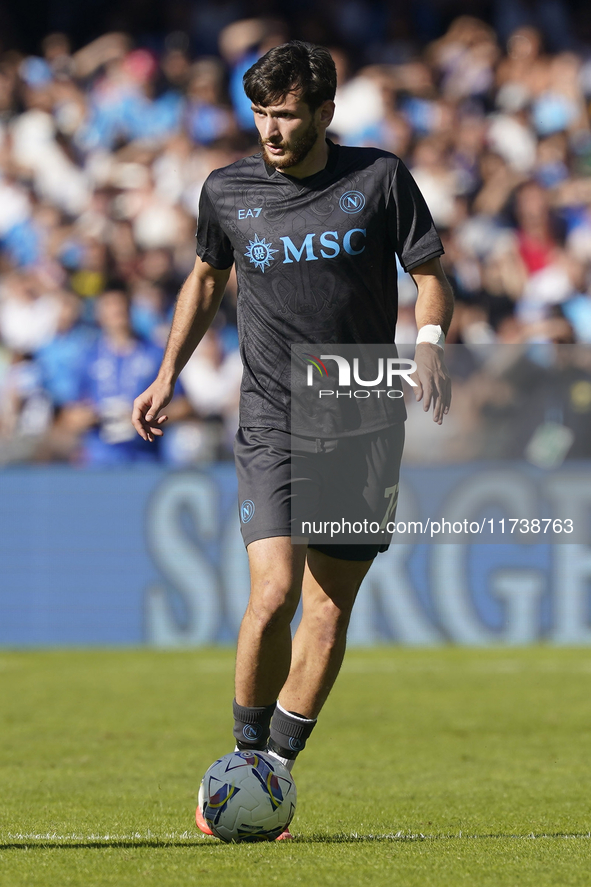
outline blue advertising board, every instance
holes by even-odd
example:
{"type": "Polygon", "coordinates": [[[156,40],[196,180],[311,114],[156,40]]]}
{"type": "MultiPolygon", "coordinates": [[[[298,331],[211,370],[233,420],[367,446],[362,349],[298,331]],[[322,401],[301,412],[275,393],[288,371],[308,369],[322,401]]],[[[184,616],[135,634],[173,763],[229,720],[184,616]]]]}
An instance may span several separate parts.
{"type": "MultiPolygon", "coordinates": [[[[188,646],[234,642],[248,597],[248,564],[240,533],[234,465],[225,463],[198,470],[171,471],[155,467],[81,471],[65,467],[13,468],[0,473],[0,645],[5,647],[105,645],[188,646]]],[[[480,536],[443,544],[427,533],[420,542],[398,542],[376,559],[361,589],[350,627],[349,640],[353,644],[398,643],[524,644],[543,639],[556,643],[587,644],[591,642],[591,547],[578,534],[579,541],[551,545],[541,534],[522,538],[508,534],[498,542],[480,536]]],[[[587,464],[527,476],[512,464],[460,468],[407,468],[403,475],[399,517],[449,516],[473,521],[487,515],[518,517],[527,502],[543,501],[555,520],[575,519],[587,536],[591,510],[591,470],[587,464]]]]}

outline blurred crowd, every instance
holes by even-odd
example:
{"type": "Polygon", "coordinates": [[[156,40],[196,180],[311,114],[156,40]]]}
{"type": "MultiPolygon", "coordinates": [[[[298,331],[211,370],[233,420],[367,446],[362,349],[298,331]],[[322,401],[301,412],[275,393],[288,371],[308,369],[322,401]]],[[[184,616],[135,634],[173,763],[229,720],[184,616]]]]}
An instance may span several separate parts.
{"type": "MultiPolygon", "coordinates": [[[[169,412],[171,425],[157,447],[143,444],[129,420],[132,399],[152,380],[161,359],[177,291],[193,264],[200,188],[210,171],[258,150],[250,106],[241,89],[242,73],[271,46],[302,35],[279,18],[228,19],[228,3],[220,3],[220,16],[204,19],[205,44],[198,49],[181,30],[170,34],[156,51],[115,30],[74,51],[65,33],[49,33],[36,56],[10,50],[0,56],[0,465],[31,460],[97,465],[161,461],[180,466],[229,456],[237,419],[240,366],[235,319],[236,285],[233,275],[214,325],[183,372],[169,412]]],[[[359,1],[335,7],[332,42],[322,35],[338,67],[337,111],[329,136],[342,144],[377,146],[400,155],[412,171],[428,203],[445,245],[444,265],[456,293],[457,309],[447,342],[464,345],[472,358],[457,361],[459,380],[456,429],[465,434],[471,423],[461,424],[462,381],[491,363],[477,356],[498,343],[513,345],[527,363],[531,349],[541,344],[591,345],[591,49],[580,42],[562,6],[552,0],[539,4],[537,20],[519,19],[520,4],[499,4],[501,28],[467,15],[455,19],[442,36],[422,44],[359,13],[369,4],[359,1]]],[[[400,268],[399,343],[414,342],[414,283],[400,268]]],[[[591,414],[591,369],[585,356],[577,358],[578,412],[591,414]]],[[[481,417],[497,416],[499,385],[469,396],[470,407],[481,417]]],[[[507,374],[509,412],[520,409],[516,385],[507,374]]]]}

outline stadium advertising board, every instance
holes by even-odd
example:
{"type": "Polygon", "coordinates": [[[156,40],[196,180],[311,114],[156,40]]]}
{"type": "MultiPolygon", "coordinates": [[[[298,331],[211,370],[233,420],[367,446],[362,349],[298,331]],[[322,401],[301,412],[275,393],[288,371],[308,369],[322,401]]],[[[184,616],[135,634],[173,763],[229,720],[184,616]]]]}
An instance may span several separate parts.
{"type": "MultiPolygon", "coordinates": [[[[3,575],[0,599],[0,643],[4,646],[65,645],[136,645],[175,646],[234,642],[248,595],[248,568],[237,515],[235,474],[232,465],[221,464],[202,471],[166,471],[157,467],[101,471],[35,468],[7,470],[0,475],[0,516],[3,575]]],[[[378,557],[363,586],[353,614],[349,637],[351,644],[399,643],[524,644],[543,639],[562,644],[591,643],[591,549],[588,543],[591,502],[591,471],[588,462],[571,462],[555,470],[529,470],[507,463],[403,469],[396,522],[415,523],[411,534],[378,557]],[[543,523],[533,527],[527,513],[551,517],[552,543],[543,523]],[[452,528],[443,543],[433,524],[448,519],[452,528]],[[578,529],[573,543],[568,521],[578,529]]]]}

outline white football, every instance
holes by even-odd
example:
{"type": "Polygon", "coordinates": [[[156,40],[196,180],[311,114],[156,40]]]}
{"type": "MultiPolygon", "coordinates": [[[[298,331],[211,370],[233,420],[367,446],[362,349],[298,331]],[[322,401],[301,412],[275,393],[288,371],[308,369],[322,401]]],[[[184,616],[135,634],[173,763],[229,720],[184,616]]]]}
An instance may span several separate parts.
{"type": "Polygon", "coordinates": [[[237,751],[226,755],[212,764],[204,775],[199,792],[199,806],[208,824],[215,835],[225,842],[249,842],[276,839],[287,827],[293,818],[296,802],[296,786],[290,773],[277,759],[262,752],[237,751]]]}

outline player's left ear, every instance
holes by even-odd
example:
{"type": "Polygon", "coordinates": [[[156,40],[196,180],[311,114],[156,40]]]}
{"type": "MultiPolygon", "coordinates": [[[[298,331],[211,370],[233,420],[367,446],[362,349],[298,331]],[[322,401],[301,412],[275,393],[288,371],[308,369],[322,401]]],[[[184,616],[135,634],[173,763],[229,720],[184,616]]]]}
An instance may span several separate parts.
{"type": "Polygon", "coordinates": [[[335,102],[327,99],[319,108],[317,112],[318,116],[318,123],[325,128],[329,127],[332,121],[334,115],[335,107],[335,102]]]}

